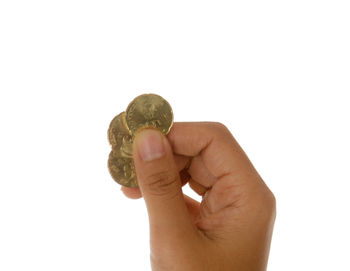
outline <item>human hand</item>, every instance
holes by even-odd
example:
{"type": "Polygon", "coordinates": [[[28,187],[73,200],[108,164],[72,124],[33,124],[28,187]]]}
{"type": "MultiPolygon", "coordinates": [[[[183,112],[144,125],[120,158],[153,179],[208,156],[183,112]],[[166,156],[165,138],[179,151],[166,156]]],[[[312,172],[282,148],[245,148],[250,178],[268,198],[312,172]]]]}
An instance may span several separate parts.
{"type": "Polygon", "coordinates": [[[275,198],[254,168],[245,154],[226,127],[219,123],[202,122],[198,123],[175,123],[167,137],[156,130],[144,129],[137,133],[134,140],[133,153],[139,188],[121,188],[125,195],[131,198],[139,198],[143,196],[147,207],[150,225],[151,263],[153,271],[164,270],[198,271],[209,270],[249,270],[254,271],[266,269],[275,215],[275,198]],[[198,194],[203,195],[201,203],[183,194],[181,188],[187,181],[198,194]]]}

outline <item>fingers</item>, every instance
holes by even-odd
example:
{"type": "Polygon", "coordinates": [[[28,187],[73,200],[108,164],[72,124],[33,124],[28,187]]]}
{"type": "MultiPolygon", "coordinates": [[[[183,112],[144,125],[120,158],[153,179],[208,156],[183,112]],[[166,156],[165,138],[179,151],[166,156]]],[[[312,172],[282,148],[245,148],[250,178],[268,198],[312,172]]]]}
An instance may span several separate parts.
{"type": "MultiPolygon", "coordinates": [[[[179,172],[182,183],[182,186],[186,184],[190,178],[190,176],[187,172],[186,168],[190,160],[190,158],[185,156],[179,155],[174,155],[174,159],[176,164],[176,166],[179,172]]],[[[138,199],[142,197],[141,191],[140,191],[139,187],[133,188],[122,186],[121,189],[125,196],[131,199],[138,199]]]]}
{"type": "Polygon", "coordinates": [[[227,128],[221,124],[217,123],[204,122],[202,123],[175,123],[168,137],[175,153],[179,155],[192,156],[194,157],[190,166],[189,171],[192,179],[189,182],[191,188],[201,195],[206,195],[201,208],[202,211],[201,222],[205,221],[211,224],[213,217],[226,208],[242,206],[256,196],[255,192],[265,185],[246,155],[227,128]]]}
{"type": "MultiPolygon", "coordinates": [[[[200,156],[203,164],[213,177],[209,184],[212,186],[216,179],[226,175],[241,176],[239,175],[255,172],[254,168],[246,155],[227,128],[222,124],[211,122],[204,122],[191,123],[191,122],[174,123],[174,124],[168,136],[169,141],[171,144],[175,154],[193,157],[200,156]]],[[[191,173],[192,178],[201,183],[201,178],[197,178],[191,173]]],[[[205,186],[209,186],[206,182],[205,186]]],[[[203,178],[206,180],[209,178],[203,178]]]]}
{"type": "Polygon", "coordinates": [[[190,174],[192,179],[199,184],[207,188],[209,188],[214,184],[217,179],[208,169],[204,163],[202,157],[200,155],[193,157],[193,158],[188,169],[188,173],[190,174]]]}
{"type": "Polygon", "coordinates": [[[145,200],[148,212],[150,224],[151,235],[162,242],[175,242],[174,238],[177,236],[182,236],[194,234],[194,226],[192,222],[184,200],[181,188],[182,184],[170,144],[166,138],[159,131],[151,129],[145,129],[136,134],[133,145],[133,155],[136,172],[140,189],[145,200]]]}
{"type": "Polygon", "coordinates": [[[132,188],[123,186],[122,185],[121,190],[124,194],[127,197],[131,199],[138,199],[142,197],[142,195],[140,189],[138,187],[132,188]]]}
{"type": "MultiPolygon", "coordinates": [[[[165,151],[161,158],[150,161],[143,161],[140,155],[135,155],[140,149],[134,153],[134,160],[138,178],[141,182],[140,187],[145,198],[150,217],[153,217],[153,213],[157,213],[165,206],[160,203],[159,198],[173,198],[170,200],[175,200],[177,211],[181,210],[183,203],[179,204],[179,196],[181,193],[181,186],[188,181],[191,188],[202,196],[209,188],[211,191],[207,200],[210,203],[211,211],[216,212],[225,207],[231,205],[238,200],[244,190],[247,191],[248,184],[252,184],[263,183],[261,179],[244,152],[228,130],[222,124],[207,122],[199,123],[175,123],[171,131],[168,135],[169,143],[164,136],[162,138],[165,151]],[[173,156],[172,151],[177,154],[173,156]],[[152,180],[156,182],[153,186],[152,180]],[[180,170],[185,168],[189,170],[180,170]],[[149,181],[151,185],[147,184],[149,181]]],[[[140,133],[135,140],[135,148],[140,147],[141,140],[145,135],[150,134],[152,130],[146,130],[140,133]]],[[[142,196],[140,192],[123,188],[123,192],[128,196],[132,198],[138,198],[142,196]]],[[[170,210],[162,210],[166,213],[170,210]]]]}

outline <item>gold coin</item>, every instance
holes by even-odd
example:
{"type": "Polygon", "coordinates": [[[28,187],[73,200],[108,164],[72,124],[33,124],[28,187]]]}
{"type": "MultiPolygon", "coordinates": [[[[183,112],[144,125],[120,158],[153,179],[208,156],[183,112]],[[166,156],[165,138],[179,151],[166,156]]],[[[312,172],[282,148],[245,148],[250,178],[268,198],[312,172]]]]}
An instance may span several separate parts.
{"type": "Polygon", "coordinates": [[[114,118],[113,119],[110,124],[108,131],[108,139],[112,147],[115,156],[128,158],[132,158],[132,138],[128,129],[126,125],[125,116],[125,112],[122,112],[114,118]]]}
{"type": "Polygon", "coordinates": [[[162,133],[167,134],[172,126],[173,122],[173,114],[172,109],[169,103],[159,95],[151,94],[144,94],[135,98],[129,105],[126,111],[126,124],[133,136],[140,128],[151,127],[159,129],[162,133]]]}
{"type": "Polygon", "coordinates": [[[129,158],[119,157],[114,156],[114,155],[113,151],[111,151],[109,156],[108,163],[108,168],[111,175],[114,180],[121,185],[128,187],[136,187],[138,186],[133,159],[129,158]]]}

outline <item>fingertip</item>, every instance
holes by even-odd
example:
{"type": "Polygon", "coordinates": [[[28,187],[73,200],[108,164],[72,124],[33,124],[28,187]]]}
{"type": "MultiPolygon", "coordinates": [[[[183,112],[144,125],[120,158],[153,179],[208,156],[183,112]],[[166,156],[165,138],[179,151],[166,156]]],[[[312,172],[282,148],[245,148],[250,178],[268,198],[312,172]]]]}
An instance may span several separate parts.
{"type": "Polygon", "coordinates": [[[142,197],[141,191],[140,191],[139,187],[132,188],[128,187],[121,186],[121,190],[125,196],[131,199],[138,199],[142,197]]]}

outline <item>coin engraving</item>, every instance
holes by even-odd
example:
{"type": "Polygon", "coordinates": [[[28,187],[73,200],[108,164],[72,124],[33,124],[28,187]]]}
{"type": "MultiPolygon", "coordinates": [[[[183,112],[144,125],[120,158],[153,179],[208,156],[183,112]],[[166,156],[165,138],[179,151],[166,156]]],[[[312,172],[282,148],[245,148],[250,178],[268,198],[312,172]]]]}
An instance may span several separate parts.
{"type": "Polygon", "coordinates": [[[135,168],[134,165],[132,152],[133,137],[140,128],[151,127],[158,129],[165,134],[167,134],[172,126],[173,122],[173,112],[168,102],[158,95],[152,94],[145,94],[137,97],[130,103],[126,111],[121,113],[114,117],[109,126],[107,134],[108,134],[108,140],[112,148],[108,160],[108,169],[113,179],[121,185],[128,187],[136,187],[138,186],[135,168]]]}
{"type": "Polygon", "coordinates": [[[126,111],[126,122],[129,129],[133,136],[139,129],[146,127],[151,127],[156,128],[163,132],[164,134],[168,134],[173,123],[173,113],[171,107],[167,101],[158,95],[152,94],[145,94],[137,97],[130,103],[126,111]]]}
{"type": "Polygon", "coordinates": [[[111,151],[109,156],[108,163],[108,168],[111,175],[114,180],[121,185],[128,187],[136,187],[138,186],[137,181],[133,159],[129,158],[120,157],[116,157],[113,152],[114,151],[111,151]]]}
{"type": "Polygon", "coordinates": [[[112,147],[115,156],[119,156],[127,158],[132,158],[132,138],[128,129],[126,125],[125,116],[125,112],[122,112],[114,118],[113,119],[110,124],[108,131],[108,139],[112,147]]]}

